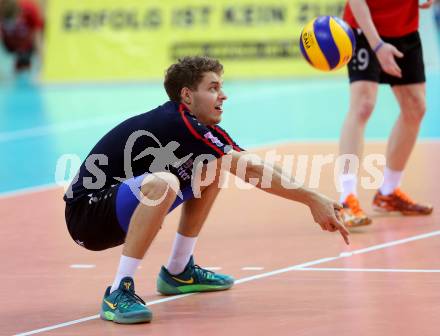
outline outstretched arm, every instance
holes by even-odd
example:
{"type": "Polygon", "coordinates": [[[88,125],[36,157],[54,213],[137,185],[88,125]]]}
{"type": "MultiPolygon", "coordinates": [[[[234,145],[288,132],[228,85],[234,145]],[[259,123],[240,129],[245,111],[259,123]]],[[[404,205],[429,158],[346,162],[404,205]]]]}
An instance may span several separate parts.
{"type": "Polygon", "coordinates": [[[275,168],[270,165],[265,164],[263,160],[259,159],[244,152],[239,152],[233,151],[230,155],[232,156],[231,173],[267,192],[287,199],[305,204],[309,207],[315,222],[319,224],[323,230],[333,232],[338,230],[348,245],[349,243],[348,232],[339,216],[339,211],[342,207],[339,203],[334,201],[319,193],[308,189],[302,186],[289,177],[282,174],[281,169],[275,168]],[[267,185],[262,182],[269,176],[271,179],[271,183],[267,185]]]}

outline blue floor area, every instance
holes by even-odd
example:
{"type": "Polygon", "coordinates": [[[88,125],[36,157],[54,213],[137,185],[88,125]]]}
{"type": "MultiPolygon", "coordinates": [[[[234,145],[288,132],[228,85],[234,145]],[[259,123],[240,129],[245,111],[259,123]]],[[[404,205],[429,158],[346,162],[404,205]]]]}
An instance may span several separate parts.
{"type": "MultiPolygon", "coordinates": [[[[0,167],[0,193],[25,188],[54,183],[55,166],[59,157],[67,153],[76,154],[83,158],[99,138],[119,122],[130,116],[152,109],[167,99],[161,83],[80,85],[70,86],[41,86],[33,84],[24,77],[12,83],[0,86],[0,155],[3,163],[0,167]]],[[[253,147],[273,143],[292,141],[336,141],[348,106],[348,84],[345,78],[248,81],[225,82],[225,91],[229,98],[224,107],[225,112],[222,124],[243,147],[253,147]]],[[[386,139],[398,114],[398,108],[389,88],[384,86],[380,90],[377,108],[368,125],[366,133],[368,139],[386,139]]],[[[420,138],[440,138],[440,74],[428,75],[428,87],[427,91],[428,111],[420,133],[420,138]]]]}

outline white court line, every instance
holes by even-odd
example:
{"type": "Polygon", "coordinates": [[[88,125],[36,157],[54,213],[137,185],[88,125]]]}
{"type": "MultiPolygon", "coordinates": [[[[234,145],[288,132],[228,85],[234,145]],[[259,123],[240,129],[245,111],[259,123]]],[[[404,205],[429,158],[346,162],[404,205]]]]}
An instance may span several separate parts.
{"type": "Polygon", "coordinates": [[[433,231],[433,232],[415,236],[413,237],[403,239],[390,242],[373,246],[366,248],[358,250],[352,251],[350,252],[354,255],[362,254],[381,249],[401,244],[417,240],[431,237],[439,234],[440,232],[440,231],[433,231]]]}
{"type": "MultiPolygon", "coordinates": [[[[81,323],[100,318],[99,315],[94,315],[92,316],[91,316],[75,320],[51,326],[38,329],[31,331],[18,334],[14,335],[15,336],[25,336],[32,335],[57,329],[81,323]]],[[[197,293],[188,293],[190,294],[186,294],[175,296],[165,298],[153,301],[147,302],[148,307],[149,306],[179,299],[196,294],[197,293]]]]}
{"type": "MultiPolygon", "coordinates": [[[[308,270],[306,267],[315,265],[348,257],[346,256],[338,256],[336,257],[324,258],[300,264],[269,272],[264,273],[257,275],[243,278],[236,281],[235,284],[239,284],[284,273],[292,271],[303,270],[308,270]]],[[[352,251],[352,255],[354,255],[366,253],[414,241],[428,238],[440,235],[440,230],[431,232],[386,243],[372,246],[368,248],[352,251]]],[[[99,318],[99,315],[94,315],[88,317],[43,328],[14,335],[16,336],[27,336],[68,326],[99,318]]],[[[175,296],[148,302],[147,305],[154,305],[183,298],[195,294],[195,293],[175,296]]]]}
{"type": "Polygon", "coordinates": [[[387,273],[440,273],[440,270],[432,269],[395,269],[365,268],[304,268],[300,269],[297,269],[297,271],[325,271],[329,272],[333,271],[338,272],[377,272],[382,273],[380,272],[387,273]]]}
{"type": "Polygon", "coordinates": [[[91,316],[68,322],[55,325],[50,327],[44,328],[39,329],[28,332],[22,333],[15,335],[16,336],[32,335],[35,334],[52,330],[72,325],[92,320],[99,318],[99,315],[95,315],[91,316]]]}
{"type": "Polygon", "coordinates": [[[71,267],[69,268],[78,269],[89,269],[94,268],[97,266],[93,264],[73,264],[69,266],[71,267]]]}

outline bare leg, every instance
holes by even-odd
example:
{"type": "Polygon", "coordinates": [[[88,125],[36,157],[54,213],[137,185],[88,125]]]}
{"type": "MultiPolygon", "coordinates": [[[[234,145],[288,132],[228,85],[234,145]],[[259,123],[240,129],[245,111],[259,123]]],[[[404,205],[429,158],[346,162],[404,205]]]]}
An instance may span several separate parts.
{"type": "MultiPolygon", "coordinates": [[[[366,81],[356,81],[350,85],[350,103],[349,110],[342,128],[339,146],[339,154],[354,154],[360,159],[363,153],[364,141],[364,132],[366,124],[373,111],[374,107],[376,103],[378,84],[374,82],[366,81]]],[[[351,162],[346,162],[342,170],[344,174],[349,173],[353,167],[350,167],[351,162]]]]}
{"type": "Polygon", "coordinates": [[[393,212],[397,211],[405,215],[428,215],[432,213],[433,209],[432,205],[423,204],[415,202],[400,190],[398,188],[402,174],[416,141],[418,134],[421,122],[424,116],[426,107],[425,102],[425,83],[415,84],[398,86],[392,87],[399,104],[401,112],[395,124],[388,142],[387,153],[387,167],[385,168],[384,181],[380,189],[380,193],[377,193],[373,201],[375,208],[381,211],[393,212]]]}
{"type": "Polygon", "coordinates": [[[146,307],[140,304],[145,302],[129,293],[134,290],[133,281],[132,279],[137,269],[137,266],[142,259],[161,226],[164,219],[170,207],[176,196],[176,191],[179,185],[178,179],[173,175],[169,173],[156,173],[146,177],[142,183],[140,194],[144,196],[143,201],[150,201],[161,200],[155,205],[141,202],[135,210],[131,218],[118,270],[111,289],[105,294],[100,314],[101,318],[120,323],[137,323],[150,321],[152,317],[151,311],[146,307]],[[131,302],[129,311],[120,310],[119,305],[120,300],[126,300],[121,302],[131,302]],[[113,292],[117,293],[112,297],[113,292]]]}
{"type": "Polygon", "coordinates": [[[218,177],[214,182],[203,190],[201,194],[201,198],[195,198],[184,203],[182,213],[180,220],[178,231],[179,234],[189,237],[197,237],[199,234],[219,193],[220,189],[218,186],[218,177]]]}
{"type": "Polygon", "coordinates": [[[424,116],[426,108],[425,102],[426,88],[424,83],[416,84],[397,86],[393,86],[393,91],[398,101],[401,112],[395,124],[388,142],[387,153],[387,167],[395,171],[403,171],[411,153],[417,138],[421,122],[424,116]]]}
{"type": "Polygon", "coordinates": [[[218,183],[220,170],[217,167],[217,177],[213,183],[203,189],[201,193],[201,198],[196,198],[184,203],[183,209],[178,231],[167,267],[163,267],[160,272],[157,282],[157,288],[158,292],[166,295],[178,294],[192,292],[200,292],[224,290],[231,288],[234,283],[234,279],[227,275],[215,273],[199,267],[195,266],[191,256],[197,240],[197,237],[200,232],[212,206],[220,190],[218,183]]]}
{"type": "Polygon", "coordinates": [[[200,195],[202,197],[192,199],[184,203],[178,230],[173,245],[172,250],[166,268],[172,274],[179,274],[184,270],[190,259],[196,245],[197,238],[206,220],[214,202],[220,190],[218,183],[220,176],[220,169],[217,167],[216,177],[213,183],[203,188],[200,195]]]}
{"type": "Polygon", "coordinates": [[[174,201],[176,196],[175,190],[179,183],[177,178],[173,175],[168,173],[156,173],[153,179],[149,178],[147,183],[143,184],[141,189],[144,196],[150,200],[156,200],[161,198],[168,189],[168,191],[162,202],[156,206],[151,206],[140,203],[133,214],[131,219],[122,254],[133,258],[142,259],[145,253],[151,244],[154,238],[159,230],[170,207],[174,201]]]}
{"type": "Polygon", "coordinates": [[[366,124],[373,111],[377,97],[378,83],[369,81],[356,81],[350,85],[350,104],[348,113],[342,128],[339,147],[340,155],[352,155],[353,157],[346,159],[342,167],[338,167],[340,174],[339,178],[342,187],[342,191],[340,197],[340,202],[344,204],[342,215],[344,222],[348,227],[367,225],[371,223],[371,219],[363,212],[356,197],[357,191],[357,177],[360,161],[363,153],[364,141],[364,132],[366,124]]]}

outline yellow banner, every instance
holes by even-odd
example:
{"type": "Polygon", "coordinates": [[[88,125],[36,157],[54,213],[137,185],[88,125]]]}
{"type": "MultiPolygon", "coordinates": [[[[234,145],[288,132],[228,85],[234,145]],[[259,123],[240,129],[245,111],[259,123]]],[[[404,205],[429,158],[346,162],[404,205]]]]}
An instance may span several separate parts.
{"type": "Polygon", "coordinates": [[[187,55],[207,55],[219,58],[225,67],[225,75],[229,78],[280,77],[299,75],[319,74],[317,70],[312,69],[301,56],[298,43],[300,32],[307,21],[318,15],[341,15],[345,0],[261,0],[257,1],[241,0],[162,0],[158,1],[120,0],[50,0],[48,3],[43,80],[55,82],[76,81],[101,81],[162,79],[166,68],[178,58],[187,55]]]}

